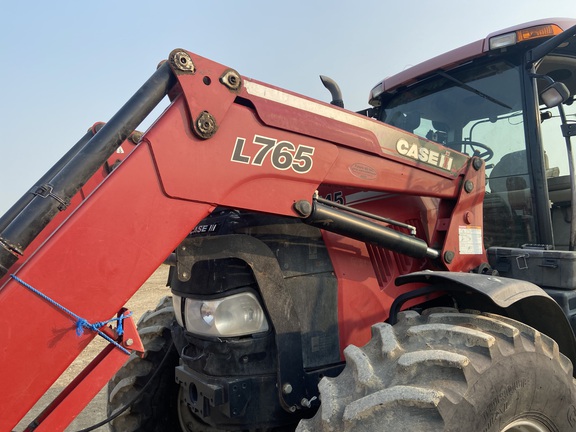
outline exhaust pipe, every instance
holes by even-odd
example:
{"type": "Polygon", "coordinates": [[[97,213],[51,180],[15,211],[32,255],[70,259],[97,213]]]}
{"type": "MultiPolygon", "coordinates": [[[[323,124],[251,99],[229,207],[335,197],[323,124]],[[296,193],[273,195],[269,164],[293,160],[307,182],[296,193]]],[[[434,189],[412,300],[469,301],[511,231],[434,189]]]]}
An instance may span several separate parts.
{"type": "Polygon", "coordinates": [[[344,104],[342,94],[340,89],[337,83],[332,79],[326,76],[320,75],[321,80],[323,85],[330,91],[332,98],[331,104],[339,107],[344,108],[344,104]]]}

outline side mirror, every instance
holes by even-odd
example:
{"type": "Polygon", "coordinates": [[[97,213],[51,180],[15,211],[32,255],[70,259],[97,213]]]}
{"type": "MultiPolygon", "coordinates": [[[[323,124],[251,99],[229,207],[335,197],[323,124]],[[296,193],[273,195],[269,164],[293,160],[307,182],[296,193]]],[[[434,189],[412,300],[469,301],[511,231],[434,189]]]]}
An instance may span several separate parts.
{"type": "Polygon", "coordinates": [[[547,108],[552,108],[557,106],[567,101],[570,97],[570,91],[564,83],[560,82],[554,82],[543,90],[540,94],[541,101],[543,101],[547,108]]]}

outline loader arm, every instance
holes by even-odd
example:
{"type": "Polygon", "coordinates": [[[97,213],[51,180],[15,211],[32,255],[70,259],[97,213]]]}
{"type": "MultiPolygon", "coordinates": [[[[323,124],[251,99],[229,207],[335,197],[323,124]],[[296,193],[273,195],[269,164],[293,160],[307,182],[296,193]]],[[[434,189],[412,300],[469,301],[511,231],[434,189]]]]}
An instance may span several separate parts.
{"type": "MultiPolygon", "coordinates": [[[[463,231],[481,226],[484,173],[483,161],[463,155],[374,120],[240,76],[234,70],[182,50],[174,50],[168,61],[176,83],[167,90],[172,103],[147,131],[136,148],[72,214],[29,257],[24,250],[11,248],[20,241],[1,232],[3,251],[0,264],[18,278],[92,323],[113,317],[125,303],[187,235],[217,205],[296,217],[295,203],[310,199],[322,184],[346,188],[426,196],[439,199],[439,217],[428,241],[440,253],[435,266],[445,270],[466,271],[487,261],[482,245],[472,251],[462,247],[463,231]],[[15,272],[9,269],[16,259],[20,259],[15,272]]],[[[0,291],[0,382],[3,388],[0,397],[0,430],[11,430],[95,336],[91,332],[77,337],[71,318],[7,275],[0,291]]],[[[135,126],[127,120],[117,124],[111,121],[89,142],[105,139],[100,165],[135,126]]],[[[43,203],[36,217],[40,225],[57,213],[43,203]]],[[[17,215],[8,234],[19,232],[17,215]]],[[[37,236],[26,229],[28,244],[37,236]]],[[[82,156],[67,165],[82,164],[82,156]]]]}

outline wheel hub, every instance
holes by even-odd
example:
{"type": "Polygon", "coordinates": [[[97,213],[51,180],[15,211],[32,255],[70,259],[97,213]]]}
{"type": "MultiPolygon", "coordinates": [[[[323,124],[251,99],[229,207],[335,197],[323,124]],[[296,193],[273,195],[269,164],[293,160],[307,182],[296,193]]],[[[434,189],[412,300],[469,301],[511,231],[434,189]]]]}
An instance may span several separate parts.
{"type": "Polygon", "coordinates": [[[552,432],[550,429],[538,421],[530,419],[519,419],[506,426],[501,432],[552,432]]]}

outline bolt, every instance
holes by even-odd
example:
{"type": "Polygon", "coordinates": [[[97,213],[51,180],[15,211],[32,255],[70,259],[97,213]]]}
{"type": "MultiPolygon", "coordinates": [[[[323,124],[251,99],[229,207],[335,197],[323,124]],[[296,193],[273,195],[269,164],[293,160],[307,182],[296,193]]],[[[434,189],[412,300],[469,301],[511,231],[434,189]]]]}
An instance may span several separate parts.
{"type": "Polygon", "coordinates": [[[184,72],[188,72],[195,73],[195,68],[191,58],[187,52],[178,50],[172,52],[170,59],[171,59],[171,64],[177,69],[184,72]]]}
{"type": "Polygon", "coordinates": [[[231,90],[236,91],[240,89],[242,83],[241,76],[235,70],[229,69],[220,77],[220,82],[231,90]]]}
{"type": "Polygon", "coordinates": [[[446,263],[450,264],[453,260],[455,256],[455,253],[452,251],[446,251],[444,255],[444,259],[446,263]]]}
{"type": "Polygon", "coordinates": [[[482,159],[478,158],[479,157],[474,157],[472,161],[473,168],[477,171],[482,167],[483,163],[482,159]]]}
{"type": "Polygon", "coordinates": [[[130,346],[133,345],[134,342],[133,339],[130,338],[126,340],[125,343],[126,346],[130,346]]]}
{"type": "Polygon", "coordinates": [[[290,394],[293,390],[293,389],[290,383],[285,383],[282,388],[283,393],[286,394],[290,394]]]}
{"type": "Polygon", "coordinates": [[[471,193],[472,192],[474,188],[474,184],[472,181],[468,180],[467,180],[464,185],[464,188],[467,193],[471,193]]]}
{"type": "Polygon", "coordinates": [[[294,209],[299,215],[303,217],[309,217],[312,211],[312,207],[311,203],[305,200],[301,200],[294,203],[294,209]]]}
{"type": "Polygon", "coordinates": [[[129,136],[130,141],[135,144],[138,144],[141,139],[143,135],[141,132],[135,131],[129,136]]]}
{"type": "Polygon", "coordinates": [[[197,134],[202,138],[207,139],[211,137],[217,131],[217,127],[215,118],[207,111],[203,111],[196,120],[194,129],[197,134]]]}

